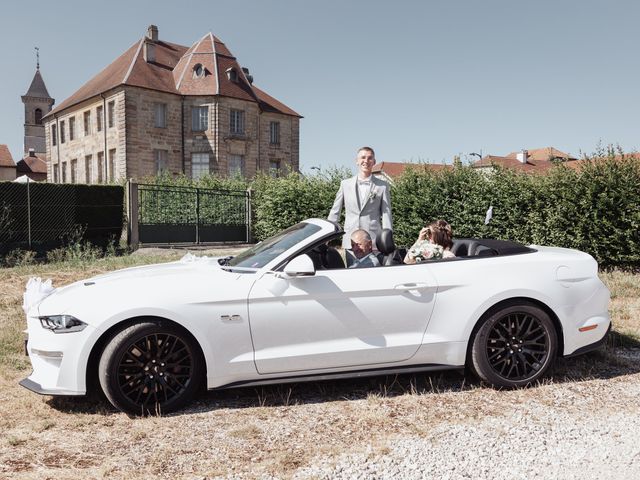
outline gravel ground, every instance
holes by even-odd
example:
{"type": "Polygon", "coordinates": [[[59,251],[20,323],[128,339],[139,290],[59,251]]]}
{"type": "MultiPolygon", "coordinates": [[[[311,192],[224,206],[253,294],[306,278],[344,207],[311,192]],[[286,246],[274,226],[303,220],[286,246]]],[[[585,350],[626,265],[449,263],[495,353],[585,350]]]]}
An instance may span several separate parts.
{"type": "MultiPolygon", "coordinates": [[[[600,479],[640,479],[640,374],[616,378],[549,386],[556,391],[554,401],[529,401],[505,410],[504,415],[454,424],[440,424],[423,436],[398,436],[390,439],[383,448],[369,446],[364,452],[342,454],[337,458],[319,458],[311,466],[298,470],[294,475],[295,479],[507,479],[558,478],[565,480],[600,479]]],[[[640,365],[640,350],[619,351],[621,358],[640,365]]],[[[546,398],[548,393],[543,391],[540,396],[546,398]]]]}

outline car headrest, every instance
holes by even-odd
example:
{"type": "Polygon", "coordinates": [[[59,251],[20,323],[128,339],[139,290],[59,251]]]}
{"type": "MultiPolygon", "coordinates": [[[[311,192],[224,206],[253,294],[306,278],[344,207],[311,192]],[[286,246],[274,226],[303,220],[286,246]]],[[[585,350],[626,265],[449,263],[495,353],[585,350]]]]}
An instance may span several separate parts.
{"type": "Polygon", "coordinates": [[[479,244],[476,240],[463,238],[461,239],[454,239],[453,242],[452,253],[457,257],[468,257],[476,255],[476,250],[479,244]]]}
{"type": "Polygon", "coordinates": [[[376,236],[376,245],[378,250],[385,255],[389,254],[396,250],[396,248],[393,239],[393,234],[392,230],[388,229],[384,229],[376,236]]]}

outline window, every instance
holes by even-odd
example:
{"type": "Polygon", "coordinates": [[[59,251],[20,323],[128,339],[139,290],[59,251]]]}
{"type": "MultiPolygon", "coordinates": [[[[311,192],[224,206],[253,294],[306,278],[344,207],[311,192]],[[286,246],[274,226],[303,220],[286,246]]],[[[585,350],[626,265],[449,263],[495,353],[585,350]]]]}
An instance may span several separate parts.
{"type": "Polygon", "coordinates": [[[58,171],[59,165],[57,164],[53,165],[52,164],[53,175],[53,179],[54,183],[57,183],[58,181],[58,171]]]}
{"type": "Polygon", "coordinates": [[[244,120],[244,111],[240,110],[230,109],[230,133],[237,135],[243,135],[245,131],[244,120]]]}
{"type": "Polygon", "coordinates": [[[97,183],[103,183],[104,177],[103,178],[104,168],[104,152],[98,152],[97,157],[97,183]]]}
{"type": "Polygon", "coordinates": [[[52,146],[56,146],[57,144],[57,129],[55,124],[51,125],[51,142],[52,146]]]}
{"type": "Polygon", "coordinates": [[[110,101],[107,106],[108,110],[108,127],[111,128],[114,126],[114,117],[115,101],[110,101]]]}
{"type": "Polygon", "coordinates": [[[75,136],[75,117],[70,117],[68,121],[69,123],[69,139],[70,141],[74,140],[75,136]]]}
{"type": "Polygon", "coordinates": [[[197,179],[201,177],[210,173],[209,166],[209,153],[192,153],[192,178],[197,179]]]}
{"type": "Polygon", "coordinates": [[[227,75],[227,77],[228,79],[233,82],[236,83],[238,82],[238,75],[237,71],[233,68],[229,68],[225,71],[227,75]]]}
{"type": "Polygon", "coordinates": [[[198,63],[194,65],[193,70],[193,78],[201,78],[205,76],[206,71],[203,65],[199,63],[198,63]]]}
{"type": "Polygon", "coordinates": [[[75,184],[77,181],[77,159],[72,159],[70,163],[71,170],[70,171],[70,177],[71,183],[75,184]]]}
{"type": "Polygon", "coordinates": [[[269,165],[269,174],[273,177],[278,177],[280,174],[281,163],[280,160],[270,160],[269,165]]]}
{"type": "Polygon", "coordinates": [[[66,183],[67,179],[67,164],[66,162],[62,162],[61,165],[61,181],[62,183],[66,183]]]}
{"type": "Polygon", "coordinates": [[[96,109],[96,120],[97,132],[101,132],[103,127],[103,117],[104,111],[102,106],[98,106],[96,109]]]}
{"type": "Polygon", "coordinates": [[[61,144],[65,143],[65,123],[66,122],[62,121],[60,123],[60,142],[61,144]]]}
{"type": "Polygon", "coordinates": [[[86,155],[85,158],[85,181],[87,184],[91,184],[93,175],[92,174],[92,155],[86,155]]]}
{"type": "Polygon", "coordinates": [[[244,155],[235,155],[233,154],[229,156],[228,169],[228,176],[242,176],[244,171],[244,155]]]}
{"type": "Polygon", "coordinates": [[[167,150],[163,150],[155,149],[154,152],[154,156],[156,172],[156,175],[160,175],[164,172],[168,171],[168,154],[167,150]]]}
{"type": "Polygon", "coordinates": [[[270,144],[275,145],[279,145],[280,143],[280,123],[275,121],[271,121],[273,122],[270,122],[270,144]]]}
{"type": "Polygon", "coordinates": [[[115,163],[116,149],[110,149],[108,155],[108,165],[109,181],[112,182],[114,181],[116,177],[115,172],[115,163]]]}
{"type": "Polygon", "coordinates": [[[35,117],[35,124],[40,125],[42,124],[42,110],[38,108],[36,108],[34,113],[35,117]]]}
{"type": "Polygon", "coordinates": [[[87,136],[91,134],[91,113],[91,111],[84,112],[83,118],[84,122],[84,135],[87,136]]]}
{"type": "Polygon", "coordinates": [[[166,104],[162,103],[154,103],[154,124],[156,128],[166,128],[166,104]]]}
{"type": "Polygon", "coordinates": [[[208,126],[208,106],[201,106],[197,107],[192,107],[192,131],[206,131],[208,126]]]}

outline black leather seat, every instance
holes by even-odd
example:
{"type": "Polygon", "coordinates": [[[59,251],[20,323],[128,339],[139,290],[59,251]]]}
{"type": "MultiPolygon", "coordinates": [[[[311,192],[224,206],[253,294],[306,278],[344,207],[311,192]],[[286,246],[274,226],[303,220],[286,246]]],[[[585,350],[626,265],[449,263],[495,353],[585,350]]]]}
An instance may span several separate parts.
{"type": "Polygon", "coordinates": [[[311,256],[317,269],[323,270],[326,269],[344,269],[345,265],[342,257],[336,249],[325,244],[320,244],[311,251],[316,255],[311,256]]]}
{"type": "Polygon", "coordinates": [[[396,248],[393,238],[393,232],[389,229],[383,229],[376,238],[376,245],[379,251],[382,255],[381,265],[385,266],[392,265],[399,265],[403,263],[404,256],[401,250],[396,248]]]}

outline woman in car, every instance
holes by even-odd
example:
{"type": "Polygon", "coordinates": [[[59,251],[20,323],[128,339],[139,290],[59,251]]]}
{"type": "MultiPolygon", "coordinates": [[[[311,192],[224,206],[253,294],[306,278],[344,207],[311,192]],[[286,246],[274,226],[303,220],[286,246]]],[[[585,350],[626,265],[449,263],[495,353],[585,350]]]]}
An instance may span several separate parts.
{"type": "Polygon", "coordinates": [[[451,251],[452,243],[452,227],[444,220],[438,220],[421,229],[419,235],[418,239],[408,251],[404,259],[404,264],[413,264],[428,260],[455,258],[455,256],[451,251]]]}

